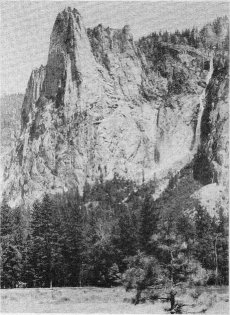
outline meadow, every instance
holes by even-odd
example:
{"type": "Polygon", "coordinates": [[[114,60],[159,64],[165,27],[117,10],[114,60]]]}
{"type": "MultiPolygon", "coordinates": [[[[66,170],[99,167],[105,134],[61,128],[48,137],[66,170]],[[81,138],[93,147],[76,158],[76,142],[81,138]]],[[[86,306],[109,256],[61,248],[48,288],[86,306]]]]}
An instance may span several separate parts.
{"type": "MultiPolygon", "coordinates": [[[[158,300],[153,303],[149,301],[135,305],[131,303],[132,298],[135,294],[134,290],[127,293],[123,287],[108,288],[86,287],[68,287],[61,288],[57,287],[52,289],[44,288],[29,288],[3,289],[0,291],[1,297],[1,313],[64,313],[105,313],[136,314],[140,313],[145,314],[169,314],[169,303],[158,300]]],[[[215,287],[203,288],[199,296],[194,299],[190,293],[197,289],[190,289],[192,291],[178,297],[179,300],[188,305],[194,305],[191,307],[185,306],[182,313],[199,314],[203,313],[208,314],[229,314],[229,302],[228,287],[215,287]]]]}

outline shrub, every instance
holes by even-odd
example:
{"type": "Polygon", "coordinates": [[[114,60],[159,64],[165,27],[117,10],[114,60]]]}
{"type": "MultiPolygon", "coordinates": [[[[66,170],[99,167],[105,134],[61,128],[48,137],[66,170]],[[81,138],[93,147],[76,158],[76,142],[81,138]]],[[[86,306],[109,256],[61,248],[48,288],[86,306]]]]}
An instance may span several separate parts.
{"type": "Polygon", "coordinates": [[[211,271],[209,271],[205,269],[201,266],[201,263],[195,260],[192,260],[189,265],[190,271],[190,279],[189,279],[191,284],[194,285],[198,286],[202,286],[206,285],[210,276],[211,271]]]}
{"type": "Polygon", "coordinates": [[[147,256],[143,253],[139,251],[136,255],[128,258],[128,268],[123,275],[123,284],[127,290],[136,289],[135,305],[141,301],[141,292],[150,286],[156,285],[160,283],[164,280],[162,271],[156,258],[151,256],[147,256]]]}

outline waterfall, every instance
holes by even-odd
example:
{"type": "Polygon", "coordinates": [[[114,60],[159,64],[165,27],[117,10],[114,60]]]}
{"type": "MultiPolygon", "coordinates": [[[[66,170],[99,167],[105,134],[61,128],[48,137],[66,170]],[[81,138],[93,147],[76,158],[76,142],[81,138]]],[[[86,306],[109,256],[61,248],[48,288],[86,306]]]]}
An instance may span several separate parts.
{"type": "MultiPolygon", "coordinates": [[[[195,144],[194,149],[195,147],[195,151],[199,146],[200,144],[201,126],[201,122],[203,114],[204,108],[205,99],[206,89],[204,89],[199,98],[199,102],[200,106],[199,111],[197,122],[196,131],[195,136],[196,134],[195,144]]],[[[210,62],[209,72],[208,73],[205,81],[206,85],[206,87],[209,83],[213,73],[213,53],[211,53],[210,62]]]]}

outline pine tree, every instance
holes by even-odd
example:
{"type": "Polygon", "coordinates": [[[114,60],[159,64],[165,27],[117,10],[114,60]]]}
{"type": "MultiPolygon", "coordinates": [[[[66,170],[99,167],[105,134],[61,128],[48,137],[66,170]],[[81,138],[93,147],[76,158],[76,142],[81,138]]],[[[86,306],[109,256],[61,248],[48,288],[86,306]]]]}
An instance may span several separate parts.
{"type": "Polygon", "coordinates": [[[215,259],[215,276],[216,284],[228,284],[228,273],[229,269],[228,254],[228,227],[229,229],[228,222],[228,217],[225,215],[222,207],[219,208],[218,219],[215,216],[212,221],[213,235],[213,243],[215,259]]]}
{"type": "Polygon", "coordinates": [[[197,259],[201,262],[203,268],[214,270],[216,265],[215,262],[215,256],[213,243],[214,239],[214,231],[211,217],[210,216],[204,208],[200,205],[198,205],[196,209],[195,221],[196,233],[196,240],[195,255],[197,259]]]}
{"type": "MultiPolygon", "coordinates": [[[[82,206],[82,201],[77,190],[72,190],[57,198],[55,204],[55,215],[59,220],[56,219],[57,230],[60,229],[58,240],[58,246],[61,256],[62,261],[61,264],[61,271],[59,271],[59,276],[61,273],[64,285],[69,285],[73,286],[82,285],[83,282],[82,277],[82,264],[83,266],[82,257],[82,252],[84,251],[83,234],[83,229],[84,219],[87,211],[82,206]],[[58,226],[58,222],[60,222],[59,227],[58,226]]],[[[83,200],[87,201],[88,200],[83,197],[83,200]]],[[[58,268],[56,266],[55,270],[58,268]]]]}
{"type": "Polygon", "coordinates": [[[42,202],[43,203],[35,203],[32,216],[31,229],[30,252],[30,256],[29,263],[30,267],[34,272],[34,279],[35,285],[51,287],[55,281],[58,268],[59,266],[61,268],[62,257],[60,252],[59,243],[59,234],[60,232],[57,228],[56,223],[54,220],[55,210],[52,202],[49,196],[46,194],[42,202]]]}
{"type": "Polygon", "coordinates": [[[9,288],[10,287],[12,288],[16,286],[17,282],[21,279],[22,266],[22,255],[20,251],[20,247],[18,243],[17,245],[16,231],[14,223],[14,217],[13,212],[4,200],[1,207],[1,259],[2,257],[1,265],[1,287],[9,288]]]}
{"type": "Polygon", "coordinates": [[[158,220],[159,218],[157,209],[154,209],[154,205],[151,196],[146,196],[144,200],[144,202],[140,212],[140,222],[139,235],[140,249],[145,252],[149,254],[150,254],[152,250],[152,246],[150,243],[151,236],[155,233],[156,233],[158,220]]]}

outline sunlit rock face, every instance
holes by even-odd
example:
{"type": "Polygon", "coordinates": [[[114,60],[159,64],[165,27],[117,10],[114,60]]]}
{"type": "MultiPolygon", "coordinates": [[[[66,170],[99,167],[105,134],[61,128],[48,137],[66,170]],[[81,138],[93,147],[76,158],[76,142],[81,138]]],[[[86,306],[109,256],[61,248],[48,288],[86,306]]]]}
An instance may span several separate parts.
{"type": "Polygon", "coordinates": [[[13,146],[16,140],[20,134],[20,117],[21,109],[24,97],[24,95],[20,93],[15,94],[7,95],[0,97],[0,152],[0,202],[1,198],[3,186],[3,180],[4,168],[5,162],[9,156],[13,146]]]}
{"type": "Polygon", "coordinates": [[[43,83],[45,76],[45,67],[42,66],[38,69],[34,69],[31,74],[30,79],[29,79],[26,91],[22,108],[21,116],[21,120],[22,132],[26,127],[26,125],[30,119],[30,117],[35,111],[35,104],[36,102],[39,98],[41,94],[43,83]]]}
{"type": "Polygon", "coordinates": [[[46,192],[55,193],[64,191],[77,186],[81,192],[85,182],[92,183],[98,178],[111,179],[117,172],[120,176],[134,180],[140,184],[154,178],[163,183],[159,187],[158,194],[167,183],[170,174],[179,170],[192,159],[197,150],[197,133],[201,134],[199,116],[204,112],[201,97],[204,93],[206,85],[201,86],[200,82],[206,80],[210,74],[210,70],[204,70],[203,60],[211,61],[211,57],[200,53],[187,45],[182,48],[178,45],[161,45],[161,61],[153,61],[159,65],[158,70],[140,45],[135,43],[128,25],[120,30],[105,28],[101,25],[87,31],[78,10],[68,8],[58,15],[52,31],[47,65],[33,72],[29,81],[22,109],[22,127],[20,139],[15,145],[5,171],[5,195],[12,207],[22,203],[29,205],[46,192]]]}
{"type": "Polygon", "coordinates": [[[21,109],[24,97],[24,95],[20,93],[16,94],[14,94],[6,95],[0,97],[0,122],[1,126],[0,139],[1,156],[4,156],[12,147],[15,138],[17,138],[20,134],[20,117],[21,109]]]}

